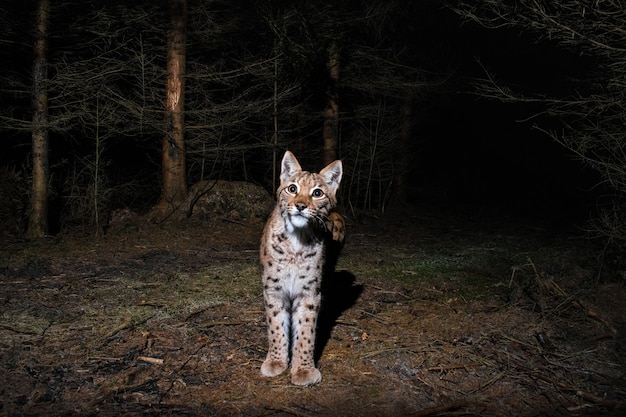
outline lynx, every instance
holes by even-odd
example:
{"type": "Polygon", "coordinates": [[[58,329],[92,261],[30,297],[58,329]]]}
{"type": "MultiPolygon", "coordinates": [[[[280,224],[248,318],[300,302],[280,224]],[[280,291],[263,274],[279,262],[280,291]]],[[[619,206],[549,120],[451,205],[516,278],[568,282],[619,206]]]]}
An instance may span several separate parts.
{"type": "Polygon", "coordinates": [[[345,235],[344,218],[333,210],[336,204],[336,193],[342,177],[342,163],[338,160],[331,163],[318,173],[304,172],[293,154],[287,150],[281,162],[280,184],[277,190],[277,203],[265,226],[261,240],[260,255],[268,331],[269,350],[260,371],[267,377],[276,376],[287,370],[291,356],[291,383],[298,385],[308,385],[320,382],[322,377],[314,362],[316,324],[321,301],[321,283],[325,259],[326,241],[331,240],[342,243],[345,235]]]}

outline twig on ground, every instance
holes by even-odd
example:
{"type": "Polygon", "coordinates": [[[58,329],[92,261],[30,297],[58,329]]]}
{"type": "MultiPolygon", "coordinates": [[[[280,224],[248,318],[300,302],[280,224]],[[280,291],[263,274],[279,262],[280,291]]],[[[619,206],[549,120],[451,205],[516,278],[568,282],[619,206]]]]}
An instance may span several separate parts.
{"type": "Polygon", "coordinates": [[[218,326],[226,326],[239,325],[243,324],[243,322],[237,321],[238,322],[232,321],[212,321],[210,322],[201,323],[197,326],[203,328],[208,328],[218,326]]]}
{"type": "Polygon", "coordinates": [[[414,413],[409,414],[410,417],[426,417],[443,413],[444,412],[460,408],[466,405],[468,401],[462,400],[457,400],[448,403],[437,406],[427,408],[414,413]]]}
{"type": "Polygon", "coordinates": [[[282,407],[280,408],[266,407],[267,410],[273,412],[289,414],[298,417],[312,417],[317,415],[317,413],[311,413],[306,411],[302,411],[298,410],[293,407],[282,407]]]}
{"type": "Polygon", "coordinates": [[[148,321],[148,320],[154,316],[148,316],[142,319],[135,321],[132,316],[128,317],[126,321],[114,329],[105,336],[105,344],[107,343],[118,333],[124,330],[133,328],[148,321]]]}
{"type": "Polygon", "coordinates": [[[116,335],[118,333],[133,326],[133,321],[131,316],[127,320],[117,327],[108,333],[105,337],[106,340],[110,339],[116,335]]]}
{"type": "Polygon", "coordinates": [[[508,371],[506,370],[502,372],[501,372],[477,388],[469,392],[469,394],[473,394],[486,388],[492,385],[498,380],[504,376],[508,371]]]}
{"type": "Polygon", "coordinates": [[[355,327],[356,327],[360,324],[356,321],[348,321],[340,319],[336,319],[338,320],[335,320],[335,324],[340,325],[355,327]]]}
{"type": "Polygon", "coordinates": [[[250,224],[248,224],[244,222],[228,218],[229,217],[223,216],[219,218],[219,219],[223,221],[228,222],[235,224],[236,224],[250,228],[251,227],[250,224]]]}
{"type": "Polygon", "coordinates": [[[449,365],[445,366],[438,366],[427,368],[426,371],[431,372],[443,372],[451,370],[462,369],[464,369],[468,367],[473,367],[482,365],[482,363],[480,362],[468,362],[470,363],[465,363],[449,365]]]}
{"type": "Polygon", "coordinates": [[[529,375],[534,378],[542,380],[562,389],[571,392],[585,400],[608,408],[622,411],[626,411],[626,404],[611,400],[609,400],[578,388],[535,370],[527,368],[519,364],[513,365],[519,370],[529,375]]]}
{"type": "Polygon", "coordinates": [[[156,358],[143,356],[139,356],[138,355],[137,360],[145,362],[156,365],[162,365],[164,362],[164,360],[160,358],[156,358]]]}
{"type": "Polygon", "coordinates": [[[209,305],[211,306],[204,306],[194,310],[187,314],[183,320],[183,321],[187,321],[191,318],[197,315],[202,313],[207,310],[213,307],[213,305],[209,305]]]}
{"type": "Polygon", "coordinates": [[[385,325],[389,325],[389,322],[379,317],[377,314],[369,312],[363,309],[359,309],[362,313],[371,317],[376,321],[380,323],[385,325]]]}
{"type": "Polygon", "coordinates": [[[141,302],[136,305],[138,306],[157,307],[162,307],[166,304],[165,302],[153,301],[148,301],[142,300],[141,302]]]}
{"type": "Polygon", "coordinates": [[[98,395],[91,401],[87,403],[83,410],[87,411],[96,408],[101,404],[110,401],[120,394],[147,391],[153,391],[158,379],[150,379],[142,383],[134,385],[126,385],[114,387],[103,392],[98,395]]]}
{"type": "Polygon", "coordinates": [[[408,347],[397,346],[399,347],[395,347],[385,348],[368,352],[365,353],[360,356],[361,359],[363,359],[379,355],[384,353],[393,352],[399,352],[404,351],[412,353],[416,353],[411,349],[413,348],[406,346],[408,347]]]}
{"type": "Polygon", "coordinates": [[[588,317],[602,324],[614,335],[618,333],[616,329],[612,326],[608,320],[603,317],[596,311],[590,307],[588,307],[582,300],[577,299],[570,295],[564,290],[552,279],[545,279],[542,274],[538,272],[536,267],[532,260],[528,258],[529,263],[533,269],[536,279],[541,291],[551,292],[583,311],[586,315],[588,317]]]}
{"type": "Polygon", "coordinates": [[[32,331],[30,331],[20,330],[8,325],[0,324],[0,329],[2,329],[10,331],[19,334],[36,335],[39,333],[32,331]]]}

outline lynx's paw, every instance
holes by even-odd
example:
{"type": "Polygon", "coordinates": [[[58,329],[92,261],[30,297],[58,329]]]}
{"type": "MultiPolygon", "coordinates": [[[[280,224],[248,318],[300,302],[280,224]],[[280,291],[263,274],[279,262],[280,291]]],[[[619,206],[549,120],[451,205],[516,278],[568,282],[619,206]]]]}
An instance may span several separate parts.
{"type": "Polygon", "coordinates": [[[305,386],[308,385],[315,384],[321,381],[322,377],[320,371],[315,368],[301,368],[292,370],[291,378],[291,382],[295,385],[305,386]]]}
{"type": "Polygon", "coordinates": [[[288,364],[279,360],[271,359],[267,358],[262,365],[261,370],[262,375],[269,377],[273,377],[279,375],[287,369],[288,364]]]}
{"type": "Polygon", "coordinates": [[[335,212],[331,212],[327,219],[326,226],[327,230],[331,231],[332,237],[333,240],[343,244],[345,237],[345,219],[339,213],[335,212]]]}

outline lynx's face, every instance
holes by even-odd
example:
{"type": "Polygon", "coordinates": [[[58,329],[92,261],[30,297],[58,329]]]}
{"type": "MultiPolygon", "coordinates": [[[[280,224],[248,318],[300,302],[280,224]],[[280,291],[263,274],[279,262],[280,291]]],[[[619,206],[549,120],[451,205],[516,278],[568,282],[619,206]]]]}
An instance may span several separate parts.
{"type": "Polygon", "coordinates": [[[313,173],[301,170],[300,166],[291,153],[287,152],[283,158],[281,176],[281,184],[278,189],[278,202],[282,216],[286,218],[289,224],[295,228],[303,228],[318,222],[322,226],[330,212],[336,204],[336,192],[340,182],[342,173],[341,161],[335,161],[318,173],[313,173]]]}
{"type": "Polygon", "coordinates": [[[297,177],[283,186],[279,199],[281,210],[284,214],[288,216],[294,227],[299,228],[306,226],[315,219],[322,221],[327,217],[330,211],[336,203],[334,192],[324,183],[323,178],[318,174],[302,173],[297,177]]]}

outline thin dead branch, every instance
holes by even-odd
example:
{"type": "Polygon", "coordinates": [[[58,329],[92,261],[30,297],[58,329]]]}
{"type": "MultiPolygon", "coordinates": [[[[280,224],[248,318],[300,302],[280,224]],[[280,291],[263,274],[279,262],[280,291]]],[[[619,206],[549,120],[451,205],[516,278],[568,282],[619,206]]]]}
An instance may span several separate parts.
{"type": "Polygon", "coordinates": [[[185,322],[192,318],[193,317],[202,313],[216,306],[214,305],[209,305],[207,306],[203,306],[192,311],[188,314],[187,315],[183,320],[185,322]]]}
{"type": "Polygon", "coordinates": [[[437,406],[427,408],[422,410],[415,413],[409,414],[410,417],[426,417],[436,415],[463,407],[468,403],[464,400],[456,400],[451,402],[437,406]]]}
{"type": "Polygon", "coordinates": [[[427,368],[426,371],[431,372],[444,372],[452,370],[461,369],[465,369],[469,367],[474,367],[482,365],[484,363],[478,362],[466,362],[468,363],[464,363],[442,366],[438,366],[427,368]]]}
{"type": "Polygon", "coordinates": [[[8,330],[9,331],[19,334],[34,335],[38,334],[37,332],[29,331],[28,331],[17,329],[11,326],[5,325],[0,324],[0,329],[8,330]]]}
{"type": "Polygon", "coordinates": [[[105,344],[109,342],[120,332],[127,329],[131,329],[135,327],[148,321],[148,320],[154,316],[148,316],[144,318],[139,320],[132,317],[128,317],[127,320],[111,331],[105,336],[105,344]]]}
{"type": "Polygon", "coordinates": [[[477,392],[481,391],[488,387],[492,385],[503,377],[507,374],[508,370],[499,373],[489,380],[482,384],[477,388],[469,392],[471,393],[468,394],[473,394],[477,392]]]}
{"type": "Polygon", "coordinates": [[[158,358],[142,356],[140,356],[136,358],[138,359],[136,360],[156,365],[163,365],[164,361],[162,358],[158,358]]]}
{"type": "Polygon", "coordinates": [[[112,338],[118,333],[133,326],[133,322],[132,318],[128,317],[126,321],[121,324],[108,333],[105,337],[106,341],[112,338]]]}
{"type": "MultiPolygon", "coordinates": [[[[564,300],[565,303],[569,303],[584,312],[586,316],[600,323],[614,335],[618,334],[617,330],[612,326],[610,322],[594,309],[588,306],[580,299],[570,295],[564,290],[552,279],[546,279],[537,269],[533,261],[529,257],[528,259],[529,263],[533,269],[537,282],[542,294],[553,294],[564,300]]],[[[542,310],[544,310],[545,306],[542,306],[542,310]]],[[[545,305],[545,300],[542,301],[545,305]]]]}
{"type": "Polygon", "coordinates": [[[218,326],[228,326],[241,325],[244,323],[239,321],[238,322],[228,321],[211,321],[209,322],[205,322],[198,325],[198,327],[203,328],[208,328],[218,326]]]}
{"type": "Polygon", "coordinates": [[[304,410],[299,410],[293,407],[285,407],[279,408],[267,407],[266,409],[269,411],[276,413],[292,415],[298,417],[312,417],[317,415],[317,413],[309,412],[308,412],[304,410]]]}
{"type": "Polygon", "coordinates": [[[604,407],[621,411],[626,411],[626,403],[622,403],[604,398],[592,393],[579,388],[536,370],[530,369],[518,363],[512,365],[518,370],[534,378],[542,380],[551,384],[561,389],[568,391],[585,400],[604,407]]]}

